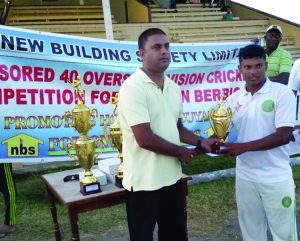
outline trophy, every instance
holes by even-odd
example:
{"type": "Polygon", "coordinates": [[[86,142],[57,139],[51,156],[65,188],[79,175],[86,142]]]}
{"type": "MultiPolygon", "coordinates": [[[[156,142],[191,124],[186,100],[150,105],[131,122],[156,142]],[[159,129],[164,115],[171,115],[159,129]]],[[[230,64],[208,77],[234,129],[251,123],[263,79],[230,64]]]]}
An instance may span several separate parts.
{"type": "MultiPolygon", "coordinates": [[[[224,108],[225,101],[225,97],[223,92],[222,92],[220,97],[220,101],[216,106],[211,108],[209,111],[209,118],[210,124],[216,136],[222,140],[220,141],[225,141],[229,133],[229,131],[231,126],[232,114],[232,110],[228,107],[229,108],[224,108]]],[[[217,146],[216,150],[220,148],[221,147],[217,146]]]]}
{"type": "Polygon", "coordinates": [[[118,94],[116,94],[116,96],[111,98],[110,102],[114,105],[114,107],[113,114],[115,118],[114,122],[110,127],[110,132],[112,140],[113,145],[117,150],[119,154],[118,156],[120,159],[120,163],[118,169],[116,177],[115,175],[116,186],[121,187],[119,188],[123,187],[122,183],[123,175],[123,163],[122,144],[122,132],[121,132],[119,116],[117,115],[118,99],[118,94]]]}
{"type": "Polygon", "coordinates": [[[71,113],[69,110],[65,112],[66,122],[68,122],[70,117],[72,120],[72,126],[78,131],[80,135],[78,139],[74,142],[68,141],[65,149],[69,157],[76,160],[76,164],[80,164],[84,170],[84,176],[80,184],[80,192],[84,195],[101,192],[100,183],[96,179],[91,169],[96,159],[97,155],[95,154],[96,148],[101,143],[106,146],[105,140],[100,139],[94,140],[87,136],[88,131],[95,125],[98,117],[98,111],[94,107],[91,111],[87,106],[84,105],[85,92],[81,89],[81,83],[79,75],[77,78],[70,83],[75,89],[75,99],[77,104],[71,113]],[[77,156],[72,155],[70,152],[71,147],[75,150],[77,156]]]}

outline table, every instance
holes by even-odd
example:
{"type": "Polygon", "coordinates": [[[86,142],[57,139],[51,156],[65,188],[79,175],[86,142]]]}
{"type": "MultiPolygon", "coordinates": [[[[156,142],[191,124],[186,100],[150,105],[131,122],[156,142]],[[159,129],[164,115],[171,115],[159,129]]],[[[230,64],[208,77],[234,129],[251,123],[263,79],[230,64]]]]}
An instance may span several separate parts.
{"type": "MultiPolygon", "coordinates": [[[[80,241],[77,221],[78,219],[78,214],[84,212],[111,206],[125,202],[125,189],[119,188],[113,184],[109,184],[101,186],[102,192],[85,196],[80,193],[79,181],[63,182],[63,178],[68,175],[75,174],[79,173],[83,169],[74,169],[61,172],[49,174],[42,175],[41,179],[45,185],[48,194],[48,198],[54,226],[54,233],[56,241],[61,241],[61,235],[60,228],[58,223],[57,212],[55,204],[55,200],[57,200],[67,208],[68,213],[71,225],[72,241],[80,241]]],[[[184,183],[183,181],[184,189],[187,196],[188,190],[187,181],[191,179],[188,175],[183,177],[184,183]]],[[[186,220],[187,222],[186,202],[185,207],[186,220]]],[[[186,234],[186,240],[188,240],[188,236],[186,234]]]]}

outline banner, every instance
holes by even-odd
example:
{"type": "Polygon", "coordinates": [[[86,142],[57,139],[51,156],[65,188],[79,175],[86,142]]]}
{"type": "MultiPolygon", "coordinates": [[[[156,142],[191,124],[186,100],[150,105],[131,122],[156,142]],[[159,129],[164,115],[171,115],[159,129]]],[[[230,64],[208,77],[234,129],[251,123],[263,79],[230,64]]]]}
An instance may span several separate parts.
{"type": "MultiPolygon", "coordinates": [[[[109,126],[113,121],[113,107],[109,101],[111,97],[115,96],[122,84],[142,63],[138,53],[137,42],[121,41],[111,41],[26,30],[4,26],[0,26],[1,33],[0,91],[0,128],[1,132],[0,153],[0,162],[36,162],[70,160],[66,155],[65,147],[68,140],[74,141],[79,135],[66,119],[64,111],[71,111],[75,106],[75,91],[69,82],[80,75],[82,88],[85,92],[85,105],[92,109],[96,107],[99,113],[97,124],[87,134],[95,139],[103,136],[103,127],[106,122],[109,126]]],[[[228,95],[239,89],[243,84],[242,78],[238,70],[238,57],[239,49],[250,42],[187,44],[171,44],[171,63],[166,73],[171,79],[181,87],[184,106],[183,122],[187,128],[194,131],[203,137],[209,137],[212,133],[207,114],[210,107],[219,100],[221,91],[228,95]]],[[[112,155],[116,154],[110,143],[105,149],[100,148],[96,150],[112,155]]]]}

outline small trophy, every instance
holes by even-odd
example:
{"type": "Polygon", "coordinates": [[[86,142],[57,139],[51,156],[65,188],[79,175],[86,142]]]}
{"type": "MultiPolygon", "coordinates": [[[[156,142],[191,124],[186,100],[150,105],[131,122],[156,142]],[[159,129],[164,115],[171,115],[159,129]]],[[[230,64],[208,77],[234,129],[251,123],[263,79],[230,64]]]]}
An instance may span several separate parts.
{"type": "Polygon", "coordinates": [[[115,118],[114,122],[110,127],[110,132],[112,140],[113,145],[117,150],[119,154],[118,156],[120,159],[120,163],[118,169],[116,177],[115,175],[116,186],[120,187],[121,188],[123,187],[122,183],[123,175],[123,163],[122,144],[122,132],[121,132],[119,116],[117,115],[118,99],[118,94],[114,97],[112,97],[110,101],[114,106],[113,114],[115,118]]]}
{"type": "Polygon", "coordinates": [[[65,149],[69,157],[76,160],[76,164],[80,164],[84,170],[84,177],[80,183],[80,192],[84,195],[101,192],[100,183],[96,179],[91,170],[92,166],[93,166],[97,156],[95,153],[96,148],[101,142],[106,146],[105,140],[100,139],[100,138],[96,141],[87,136],[88,131],[95,125],[98,117],[98,111],[94,107],[91,111],[84,103],[85,94],[81,87],[80,77],[76,77],[78,78],[74,80],[70,83],[75,89],[75,99],[78,104],[75,107],[72,112],[68,111],[65,112],[65,115],[67,122],[69,118],[72,118],[72,126],[78,131],[80,135],[78,139],[73,143],[70,141],[68,141],[65,149]],[[75,150],[77,156],[72,155],[70,152],[71,147],[75,150]]]}
{"type": "MultiPolygon", "coordinates": [[[[225,141],[229,133],[229,132],[231,125],[232,115],[232,111],[229,107],[225,109],[224,107],[225,101],[224,94],[222,91],[220,98],[220,102],[214,107],[209,110],[209,118],[210,124],[216,136],[222,140],[223,141],[225,141]]],[[[216,150],[220,148],[221,147],[217,146],[216,150]]]]}

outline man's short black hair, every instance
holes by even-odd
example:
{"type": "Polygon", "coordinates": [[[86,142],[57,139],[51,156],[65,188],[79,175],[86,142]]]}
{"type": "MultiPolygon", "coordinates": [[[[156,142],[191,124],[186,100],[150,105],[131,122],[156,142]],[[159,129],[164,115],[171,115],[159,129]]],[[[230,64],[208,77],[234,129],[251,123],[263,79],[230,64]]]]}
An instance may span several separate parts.
{"type": "Polygon", "coordinates": [[[240,49],[239,56],[239,61],[240,65],[243,59],[261,58],[265,60],[266,60],[266,54],[264,48],[262,46],[254,44],[252,44],[247,46],[246,46],[240,49]]]}
{"type": "Polygon", "coordinates": [[[166,33],[162,30],[158,28],[152,28],[148,29],[141,33],[138,39],[138,47],[139,49],[143,49],[148,37],[154,35],[165,35],[166,37],[166,33]]]}

